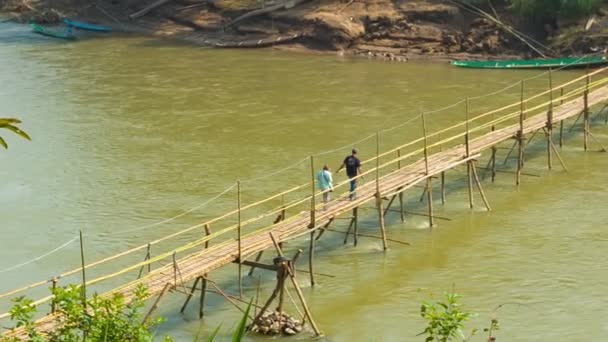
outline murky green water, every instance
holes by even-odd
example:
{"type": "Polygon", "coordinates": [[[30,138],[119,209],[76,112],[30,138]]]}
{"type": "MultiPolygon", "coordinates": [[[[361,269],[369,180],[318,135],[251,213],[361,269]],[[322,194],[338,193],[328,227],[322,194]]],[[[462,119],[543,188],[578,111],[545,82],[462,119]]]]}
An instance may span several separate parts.
{"type": "MultiPolygon", "coordinates": [[[[0,270],[43,254],[84,231],[88,260],[108,256],[196,223],[208,216],[234,208],[234,197],[224,196],[210,206],[190,213],[170,223],[139,229],[197,206],[239,180],[264,176],[315,153],[346,145],[383,129],[394,127],[424,111],[439,108],[469,96],[478,96],[539,72],[462,71],[442,64],[397,64],[329,56],[310,56],[266,50],[210,50],[138,38],[113,38],[64,43],[31,36],[27,27],[0,24],[0,113],[20,117],[33,140],[30,144],[4,132],[11,149],[0,153],[0,210],[2,217],[0,245],[0,270]]],[[[527,171],[543,177],[525,177],[521,188],[515,188],[513,174],[499,174],[496,184],[483,183],[494,212],[468,209],[461,170],[447,173],[451,184],[446,206],[437,205],[437,215],[451,218],[430,231],[425,217],[410,216],[403,225],[397,216],[388,216],[389,237],[412,242],[411,247],[394,244],[383,254],[380,241],[362,238],[359,247],[342,247],[342,236],[329,236],[319,242],[316,270],[335,277],[317,277],[318,286],[311,290],[303,273],[299,277],[309,304],[328,341],[376,340],[381,341],[416,341],[424,323],[418,315],[421,300],[455,286],[469,311],[480,313],[468,326],[484,328],[496,307],[505,304],[496,314],[502,326],[498,339],[508,341],[602,341],[608,331],[605,314],[607,232],[605,226],[608,197],[604,171],[608,164],[605,153],[583,152],[581,135],[569,135],[562,153],[571,173],[547,172],[542,144],[539,138],[526,165],[527,171]]],[[[0,292],[51,276],[80,265],[78,245],[74,243],[58,253],[13,271],[0,273],[0,292]]],[[[168,297],[161,313],[169,317],[160,332],[188,342],[201,326],[194,304],[184,317],[177,313],[184,296],[176,293],[168,297]]],[[[306,180],[305,163],[278,176],[244,183],[244,200],[306,180]]],[[[202,328],[203,334],[222,323],[226,332],[239,317],[237,310],[212,294],[202,328]]],[[[420,135],[420,126],[415,123],[392,132],[380,142],[386,147],[420,135]]],[[[430,126],[437,127],[463,119],[461,107],[432,115],[430,126]]],[[[236,292],[235,265],[211,275],[228,291],[236,292]]],[[[476,100],[473,106],[478,109],[504,104],[517,97],[517,89],[506,98],[476,100]]],[[[362,223],[364,232],[377,234],[376,220],[371,209],[362,223]]],[[[316,159],[337,167],[347,148],[316,159]]],[[[408,207],[422,212],[418,188],[408,194],[408,207]]],[[[273,275],[260,272],[264,297],[273,285],[273,275]]],[[[601,123],[593,127],[597,137],[608,144],[608,128],[601,123]]],[[[245,278],[246,296],[254,295],[258,276],[245,278]]],[[[359,145],[364,157],[372,154],[376,148],[372,140],[359,145]]],[[[304,240],[288,244],[289,254],[308,243],[304,240]]],[[[577,72],[556,74],[556,80],[577,76],[577,72]]],[[[546,80],[536,80],[528,87],[542,89],[546,80]]],[[[142,259],[138,254],[121,265],[142,259]]],[[[335,226],[344,230],[344,221],[335,226]]]]}

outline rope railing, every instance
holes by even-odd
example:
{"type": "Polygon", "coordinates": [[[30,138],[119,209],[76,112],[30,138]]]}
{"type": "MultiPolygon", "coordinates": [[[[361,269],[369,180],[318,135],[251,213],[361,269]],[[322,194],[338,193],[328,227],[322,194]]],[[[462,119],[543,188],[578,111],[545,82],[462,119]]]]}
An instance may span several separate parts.
{"type": "MultiPolygon", "coordinates": [[[[277,208],[273,208],[255,217],[245,220],[237,225],[231,225],[225,228],[156,256],[129,266],[113,273],[99,277],[86,282],[92,285],[118,276],[138,268],[162,261],[174,255],[194,248],[225,234],[257,222],[269,216],[305,203],[313,198],[327,192],[314,190],[311,194],[287,203],[277,208]]],[[[314,185],[314,180],[270,196],[261,200],[228,212],[199,224],[194,225],[115,255],[84,265],[86,270],[109,262],[144,249],[150,245],[154,245],[168,240],[227,218],[253,208],[257,208],[276,199],[314,185]]],[[[427,149],[443,145],[456,139],[462,138],[463,133],[441,139],[442,134],[478,121],[482,118],[502,112],[521,105],[521,100],[516,103],[471,117],[468,121],[458,123],[426,135],[426,139],[439,137],[440,141],[427,145],[427,149]]],[[[577,88],[555,98],[551,101],[525,109],[526,114],[542,108],[550,103],[556,103],[578,95],[583,92],[608,83],[608,79],[602,79],[577,88]]],[[[399,156],[370,169],[354,178],[359,179],[385,168],[422,153],[425,148],[417,148],[412,151],[399,156]]],[[[168,219],[156,223],[117,233],[118,234],[143,230],[167,223],[205,206],[221,196],[234,189],[233,185],[220,194],[185,212],[168,219]]],[[[606,71],[608,68],[603,68],[524,99],[525,104],[541,97],[606,71]]],[[[514,118],[522,114],[518,112],[512,112],[475,127],[469,128],[468,133],[480,131],[514,118]]],[[[419,138],[362,161],[362,164],[367,164],[381,158],[423,142],[424,138],[419,138]]],[[[52,280],[44,280],[0,295],[2,298],[50,283],[52,280]]],[[[274,173],[241,182],[258,180],[273,176],[303,163],[306,158],[274,173]]],[[[397,126],[386,129],[380,132],[389,132],[415,122],[419,117],[415,117],[397,126]]],[[[82,267],[58,275],[55,279],[67,277],[81,271],[82,267]]],[[[454,108],[467,100],[462,100],[456,103],[432,112],[424,113],[429,114],[454,108]]],[[[347,146],[319,153],[315,156],[325,155],[347,148],[347,146]]],[[[248,236],[274,227],[270,225],[254,231],[243,236],[248,236]]],[[[236,240],[228,239],[212,246],[218,248],[236,240]]],[[[349,179],[335,185],[335,189],[351,183],[349,179]]],[[[371,135],[355,143],[359,143],[372,139],[371,135]]],[[[380,179],[388,176],[397,170],[376,178],[380,179]]],[[[514,84],[502,90],[513,88],[514,84]]]]}

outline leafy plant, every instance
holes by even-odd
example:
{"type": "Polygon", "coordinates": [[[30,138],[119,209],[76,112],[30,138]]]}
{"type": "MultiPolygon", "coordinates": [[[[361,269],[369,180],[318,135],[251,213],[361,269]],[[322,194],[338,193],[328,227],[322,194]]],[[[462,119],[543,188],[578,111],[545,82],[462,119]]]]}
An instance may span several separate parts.
{"type": "MultiPolygon", "coordinates": [[[[18,129],[17,124],[23,123],[18,119],[12,118],[0,118],[0,128],[12,131],[13,132],[18,135],[27,140],[31,140],[31,139],[28,134],[23,131],[19,128],[18,129]]],[[[7,149],[8,145],[5,140],[1,137],[0,138],[0,145],[7,149]]]]}
{"type": "Polygon", "coordinates": [[[526,16],[536,18],[555,18],[560,16],[563,17],[572,17],[590,14],[607,1],[603,0],[510,0],[511,6],[517,13],[526,16]]]}
{"type": "MultiPolygon", "coordinates": [[[[10,310],[12,320],[16,323],[15,327],[25,329],[31,342],[74,342],[87,340],[94,341],[117,341],[137,342],[152,341],[155,335],[150,331],[162,321],[162,317],[154,320],[144,320],[143,311],[147,290],[141,284],[134,292],[134,299],[127,303],[123,294],[114,294],[109,297],[103,297],[96,294],[89,300],[84,303],[80,286],[76,285],[70,285],[52,290],[53,294],[52,304],[60,315],[60,321],[56,322],[55,330],[45,335],[39,334],[35,328],[34,317],[37,311],[31,300],[24,297],[14,298],[15,306],[10,310]]],[[[0,338],[1,342],[14,342],[10,338],[0,338]]]]}
{"type": "MultiPolygon", "coordinates": [[[[423,332],[418,335],[426,335],[425,341],[429,342],[433,341],[440,342],[444,342],[453,341],[458,338],[465,340],[463,332],[465,322],[471,318],[473,314],[463,311],[459,302],[462,296],[457,294],[452,291],[444,293],[444,301],[424,301],[420,309],[420,314],[427,322],[427,326],[423,332]]],[[[477,331],[474,329],[472,335],[477,331]]]]}

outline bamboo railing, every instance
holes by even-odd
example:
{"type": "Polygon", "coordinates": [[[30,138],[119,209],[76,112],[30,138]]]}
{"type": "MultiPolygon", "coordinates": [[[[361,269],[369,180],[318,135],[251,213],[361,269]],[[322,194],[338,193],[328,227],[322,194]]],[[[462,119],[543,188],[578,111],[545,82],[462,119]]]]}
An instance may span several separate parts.
{"type": "MultiPolygon", "coordinates": [[[[308,209],[312,227],[321,215],[316,216],[322,203],[316,199],[327,191],[316,190],[314,157],[310,157],[311,181],[270,195],[253,203],[243,205],[241,195],[241,182],[237,182],[236,208],[218,216],[119,253],[62,273],[50,279],[40,281],[0,294],[0,300],[37,288],[50,284],[57,286],[60,280],[76,275],[83,271],[110,264],[140,251],[147,251],[149,257],[145,260],[131,264],[116,271],[88,280],[84,280],[83,285],[90,286],[116,278],[129,272],[144,268],[175,257],[176,253],[184,253],[203,246],[208,250],[217,249],[238,241],[238,250],[239,260],[246,256],[241,250],[241,238],[268,232],[274,225],[263,222],[267,218],[291,210],[308,209]],[[168,249],[154,257],[150,256],[150,248],[195,231],[202,236],[187,243],[168,249]],[[220,223],[235,218],[237,223],[225,223],[221,229],[211,233],[209,227],[213,224],[220,223]],[[266,206],[279,199],[283,202],[279,205],[267,210],[266,206]],[[283,199],[290,194],[297,197],[285,203],[283,199]],[[246,219],[245,212],[250,212],[255,215],[246,219]],[[247,227],[252,227],[250,232],[246,232],[247,227]],[[217,242],[209,247],[211,241],[217,242]],[[310,190],[308,194],[301,193],[310,190]]],[[[524,83],[522,82],[520,101],[475,115],[470,112],[470,99],[465,99],[450,107],[456,111],[457,107],[463,103],[464,120],[450,126],[427,133],[424,114],[417,123],[418,117],[408,121],[407,124],[422,124],[423,136],[385,151],[380,152],[380,134],[376,133],[376,155],[363,161],[362,165],[376,164],[354,178],[373,177],[378,190],[382,179],[399,172],[405,162],[414,158],[426,160],[431,150],[436,149],[441,150],[465,144],[475,140],[474,135],[521,122],[526,116],[547,110],[551,113],[555,105],[587,95],[590,91],[598,89],[608,84],[608,77],[603,76],[596,80],[592,78],[606,72],[608,68],[601,68],[554,87],[550,81],[549,89],[524,99],[524,83]],[[546,96],[550,98],[546,101],[542,98],[546,96]],[[387,169],[394,165],[397,169],[387,169]]],[[[347,195],[350,179],[337,183],[334,187],[339,198],[347,195]]],[[[33,305],[39,305],[50,301],[53,296],[45,296],[35,301],[33,305]]],[[[302,217],[299,214],[283,220],[287,223],[302,217]]],[[[109,292],[116,292],[134,282],[130,281],[109,292]]],[[[0,314],[0,319],[10,317],[8,313],[0,314]]],[[[197,253],[186,256],[183,260],[192,257],[197,253]]],[[[144,280],[145,276],[135,282],[144,280]]]]}

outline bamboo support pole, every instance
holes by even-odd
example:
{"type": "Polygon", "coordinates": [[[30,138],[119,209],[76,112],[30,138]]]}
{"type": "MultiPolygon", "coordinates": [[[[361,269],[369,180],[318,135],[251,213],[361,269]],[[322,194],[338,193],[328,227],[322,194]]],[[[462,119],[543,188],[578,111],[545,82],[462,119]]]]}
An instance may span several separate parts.
{"type": "MultiPolygon", "coordinates": [[[[245,314],[246,312],[245,310],[241,308],[238,304],[231,299],[229,295],[228,295],[214,282],[208,279],[206,275],[203,275],[203,279],[207,281],[217,292],[242,313],[245,314]]],[[[254,318],[249,315],[247,316],[251,319],[253,319],[254,318]]]]}
{"type": "Polygon", "coordinates": [[[311,154],[310,158],[311,176],[311,204],[310,215],[311,221],[309,227],[309,228],[313,228],[316,224],[315,213],[316,204],[315,199],[315,175],[314,162],[314,158],[311,154]]]}
{"type": "MultiPolygon", "coordinates": [[[[559,144],[560,149],[563,148],[563,135],[564,121],[562,120],[560,120],[559,142],[559,144]]],[[[563,102],[564,88],[562,87],[560,87],[560,96],[561,100],[560,101],[560,105],[563,105],[564,101],[563,102]]]]}
{"type": "MultiPolygon", "coordinates": [[[[376,201],[379,219],[379,222],[381,233],[383,240],[383,250],[387,250],[388,247],[386,239],[385,225],[383,203],[382,196],[380,191],[379,160],[380,150],[379,131],[376,134],[376,170],[375,168],[376,174],[376,201]]],[[[355,242],[357,233],[355,230],[355,242]]]]}
{"type": "MultiPolygon", "coordinates": [[[[151,257],[151,246],[152,245],[148,244],[147,251],[144,260],[145,261],[149,260],[151,257]]],[[[139,279],[142,277],[144,269],[146,266],[144,265],[143,267],[142,265],[139,271],[137,279],[139,279]]],[[[151,264],[147,264],[148,272],[149,274],[151,270],[151,264]]]]}
{"type": "Polygon", "coordinates": [[[475,164],[474,161],[471,165],[471,169],[476,183],[477,188],[480,194],[485,206],[488,212],[492,210],[490,206],[482,186],[476,170],[475,164]]]}
{"type": "MultiPolygon", "coordinates": [[[[263,254],[264,250],[260,250],[262,251],[259,251],[257,255],[256,254],[255,262],[259,262],[263,254]]],[[[249,271],[248,276],[252,276],[255,269],[255,266],[251,266],[251,267],[249,271]]]]}
{"type": "MultiPolygon", "coordinates": [[[[210,225],[208,224],[206,224],[204,225],[205,237],[209,237],[207,236],[211,235],[210,225]]],[[[207,249],[209,248],[209,241],[205,241],[204,248],[207,249]]]]}
{"type": "Polygon", "coordinates": [[[547,142],[546,150],[547,148],[547,159],[548,169],[551,170],[552,168],[552,143],[553,121],[553,89],[552,74],[552,70],[550,67],[549,72],[549,78],[550,100],[549,107],[547,113],[546,132],[545,130],[547,142]]]}
{"type": "MultiPolygon", "coordinates": [[[[296,280],[295,281],[295,276],[291,268],[287,268],[290,279],[299,298],[302,306],[305,312],[309,322],[313,330],[317,336],[323,336],[322,332],[318,328],[310,311],[300,288],[296,280]]],[[[270,236],[276,249],[279,256],[284,256],[283,252],[271,231],[270,236]]]]}
{"type": "MultiPolygon", "coordinates": [[[[466,131],[465,136],[465,149],[467,159],[470,155],[470,142],[469,119],[470,101],[468,97],[465,101],[465,117],[466,123],[465,127],[466,131]]],[[[471,209],[474,207],[473,188],[473,177],[471,168],[471,161],[467,161],[467,169],[468,191],[469,205],[471,209]]]]}
{"type": "Polygon", "coordinates": [[[442,204],[443,206],[446,202],[446,196],[445,177],[445,172],[441,172],[441,198],[442,204]]]}
{"type": "Polygon", "coordinates": [[[349,225],[345,234],[345,235],[344,239],[343,244],[347,244],[349,235],[355,221],[355,212],[353,208],[353,215],[349,223],[349,225]]]}
{"type": "MultiPolygon", "coordinates": [[[[57,287],[58,281],[57,277],[53,277],[52,280],[52,285],[51,292],[54,293],[57,287]]],[[[51,301],[51,314],[55,313],[56,309],[56,303],[53,299],[53,301],[51,301]]]]}
{"type": "Polygon", "coordinates": [[[566,166],[564,161],[560,155],[556,147],[552,141],[551,143],[551,147],[553,150],[564,171],[567,172],[568,172],[568,170],[566,166]]]}
{"type": "Polygon", "coordinates": [[[153,313],[155,311],[158,309],[158,305],[160,301],[164,296],[166,292],[169,288],[170,287],[170,283],[166,283],[158,295],[153,304],[146,315],[145,316],[143,320],[143,322],[147,322],[153,313]]]}
{"type": "Polygon", "coordinates": [[[583,97],[584,95],[584,108],[583,112],[584,116],[584,151],[587,151],[588,147],[589,125],[589,108],[588,104],[589,86],[590,80],[588,71],[587,69],[586,86],[585,91],[583,97]]]}
{"type": "Polygon", "coordinates": [[[197,277],[194,282],[190,290],[187,295],[186,299],[179,312],[183,314],[188,304],[197,288],[197,286],[199,282],[202,278],[201,277],[197,277]]]}
{"type": "Polygon", "coordinates": [[[401,222],[405,222],[404,204],[403,193],[404,192],[399,192],[399,198],[400,212],[400,216],[401,222]]]}
{"type": "Polygon", "coordinates": [[[600,147],[600,152],[606,152],[608,151],[604,145],[589,131],[588,134],[600,147]]]}
{"type": "Polygon", "coordinates": [[[522,79],[521,83],[520,100],[519,128],[517,135],[518,145],[518,160],[516,180],[516,185],[520,185],[521,181],[521,173],[523,165],[524,149],[524,118],[525,106],[524,97],[525,83],[522,79]]]}
{"type": "Polygon", "coordinates": [[[314,265],[313,267],[314,258],[315,242],[314,231],[310,233],[309,252],[309,277],[311,286],[314,287],[315,283],[314,274],[314,265]]]}
{"type": "Polygon", "coordinates": [[[237,180],[237,219],[238,249],[238,263],[237,267],[238,271],[238,282],[239,294],[242,299],[243,294],[242,283],[242,235],[241,228],[242,230],[241,214],[241,182],[237,180]]]}
{"type": "Polygon", "coordinates": [[[207,276],[206,274],[200,278],[202,283],[200,299],[199,304],[199,319],[202,319],[204,316],[204,307],[206,296],[207,280],[207,276]]]}
{"type": "Polygon", "coordinates": [[[432,192],[432,178],[428,177],[426,182],[427,192],[427,205],[428,211],[429,225],[432,229],[434,226],[433,203],[432,192]]]}
{"type": "MultiPolygon", "coordinates": [[[[394,242],[399,244],[408,245],[412,245],[408,242],[407,242],[391,238],[387,238],[386,237],[387,241],[394,242]]],[[[365,237],[371,238],[379,240],[380,240],[384,239],[380,236],[373,235],[369,234],[360,234],[360,236],[365,237]]],[[[328,229],[327,231],[341,234],[345,234],[346,232],[338,230],[332,229],[328,229]]],[[[327,276],[329,275],[324,275],[327,276]]]]}

